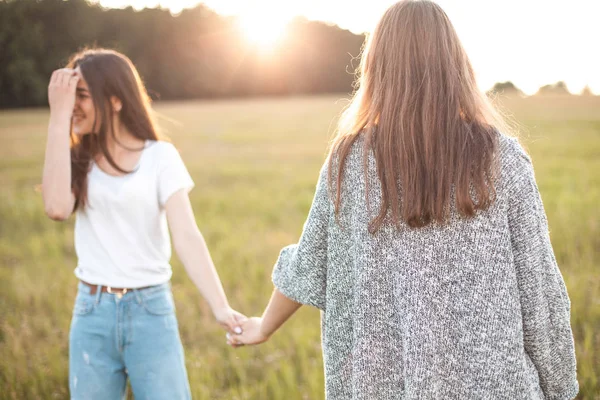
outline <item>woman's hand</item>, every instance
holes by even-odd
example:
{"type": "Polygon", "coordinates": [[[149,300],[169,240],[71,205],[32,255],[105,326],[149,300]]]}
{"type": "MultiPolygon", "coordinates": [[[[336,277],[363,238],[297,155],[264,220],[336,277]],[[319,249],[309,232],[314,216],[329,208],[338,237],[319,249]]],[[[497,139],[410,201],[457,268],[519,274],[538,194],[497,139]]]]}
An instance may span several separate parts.
{"type": "Polygon", "coordinates": [[[227,331],[231,334],[239,334],[243,332],[241,325],[248,319],[246,316],[236,311],[229,307],[217,310],[214,310],[213,313],[218,323],[227,331]]]}
{"type": "Polygon", "coordinates": [[[297,310],[303,305],[284,296],[279,290],[275,289],[269,303],[266,308],[262,318],[254,317],[246,320],[241,327],[243,332],[240,334],[227,334],[227,343],[233,347],[238,347],[244,345],[253,345],[262,343],[268,340],[273,333],[277,331],[282,324],[297,310]]]}
{"type": "Polygon", "coordinates": [[[253,317],[246,320],[242,325],[242,334],[227,334],[227,344],[233,347],[239,347],[243,345],[254,345],[266,342],[270,336],[264,333],[261,328],[263,319],[258,317],[253,317]]]}
{"type": "Polygon", "coordinates": [[[48,97],[51,113],[51,115],[66,116],[71,117],[75,104],[77,83],[78,83],[80,77],[78,73],[72,69],[65,68],[56,70],[53,73],[48,88],[48,97]]]}

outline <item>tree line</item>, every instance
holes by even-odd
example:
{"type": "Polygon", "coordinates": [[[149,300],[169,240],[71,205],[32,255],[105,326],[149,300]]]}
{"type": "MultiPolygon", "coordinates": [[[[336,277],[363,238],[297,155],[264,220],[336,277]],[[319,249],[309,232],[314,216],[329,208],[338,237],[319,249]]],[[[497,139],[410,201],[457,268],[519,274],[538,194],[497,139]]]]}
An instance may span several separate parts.
{"type": "MultiPolygon", "coordinates": [[[[289,23],[287,34],[277,46],[264,51],[251,45],[239,31],[233,18],[219,15],[202,4],[173,16],[167,9],[156,8],[137,11],[130,7],[123,9],[106,9],[83,0],[0,0],[0,108],[39,106],[47,104],[47,84],[52,71],[63,66],[72,53],[85,47],[106,47],[118,50],[129,56],[137,67],[153,99],[178,99],[351,92],[356,67],[364,37],[332,25],[298,18],[289,23]]],[[[544,88],[546,92],[558,93],[566,90],[562,82],[544,88]]],[[[510,81],[492,89],[508,92],[518,91],[510,81]]]]}
{"type": "Polygon", "coordinates": [[[352,60],[359,55],[365,37],[333,26],[300,18],[293,20],[288,27],[288,33],[282,41],[272,49],[260,50],[249,43],[240,32],[233,18],[220,16],[202,4],[173,16],[168,10],[158,8],[136,11],[131,7],[123,9],[106,9],[82,0],[0,0],[0,108],[46,105],[47,99],[47,84],[52,71],[64,65],[70,54],[84,47],[107,47],[116,49],[130,57],[138,69],[152,97],[162,99],[207,98],[233,96],[306,94],[332,92],[348,92],[352,91],[353,73],[357,63],[352,60]]]}

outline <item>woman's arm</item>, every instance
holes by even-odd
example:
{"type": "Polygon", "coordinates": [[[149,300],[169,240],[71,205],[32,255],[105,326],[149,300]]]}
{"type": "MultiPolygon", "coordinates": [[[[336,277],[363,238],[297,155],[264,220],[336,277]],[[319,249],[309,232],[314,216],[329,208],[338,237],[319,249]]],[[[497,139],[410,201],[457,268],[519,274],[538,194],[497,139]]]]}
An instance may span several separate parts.
{"type": "Polygon", "coordinates": [[[54,220],[64,220],[68,218],[74,209],[75,197],[72,192],[71,185],[70,132],[71,118],[75,102],[75,93],[79,76],[72,69],[61,69],[53,73],[48,89],[48,95],[51,112],[48,133],[42,181],[42,193],[46,215],[54,220]]]}
{"type": "Polygon", "coordinates": [[[260,330],[263,335],[268,338],[284,324],[303,304],[294,301],[284,296],[279,290],[275,289],[262,317],[261,329],[260,330]]]}
{"type": "Polygon", "coordinates": [[[578,391],[574,342],[570,322],[570,302],[564,281],[555,259],[549,235],[548,225],[543,205],[534,176],[533,167],[528,157],[523,156],[518,170],[519,174],[510,191],[508,216],[516,275],[519,287],[522,312],[524,349],[537,369],[541,388],[548,399],[561,399],[574,398],[578,391]]]}
{"type": "Polygon", "coordinates": [[[262,318],[252,318],[243,325],[244,335],[230,336],[227,343],[235,347],[244,344],[258,344],[265,341],[303,304],[312,305],[325,311],[326,280],[328,239],[328,230],[330,211],[330,204],[327,187],[328,162],[326,161],[321,171],[310,211],[298,244],[285,247],[280,253],[273,272],[273,282],[276,288],[262,318]]]}
{"type": "Polygon", "coordinates": [[[228,338],[228,343],[234,347],[246,344],[248,345],[259,344],[268,340],[302,305],[284,296],[279,290],[275,289],[267,306],[261,318],[255,317],[248,320],[242,325],[243,335],[233,335],[228,338]]]}
{"type": "Polygon", "coordinates": [[[229,304],[220,280],[203,237],[197,226],[186,189],[181,189],[172,195],[166,203],[166,213],[175,249],[189,276],[209,304],[214,315],[219,324],[232,333],[241,332],[240,324],[247,318],[231,308],[229,304]]]}

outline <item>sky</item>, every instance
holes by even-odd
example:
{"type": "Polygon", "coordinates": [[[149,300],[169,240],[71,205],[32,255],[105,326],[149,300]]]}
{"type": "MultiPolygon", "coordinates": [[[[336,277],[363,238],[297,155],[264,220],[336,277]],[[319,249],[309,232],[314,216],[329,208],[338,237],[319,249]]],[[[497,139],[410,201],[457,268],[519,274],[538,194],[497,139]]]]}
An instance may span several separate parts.
{"type": "MultiPolygon", "coordinates": [[[[497,82],[511,81],[527,94],[534,94],[540,86],[565,81],[571,93],[579,93],[587,84],[595,94],[600,94],[600,0],[594,0],[441,0],[436,1],[445,10],[457,31],[476,71],[480,87],[486,91],[497,82]]],[[[386,9],[396,1],[392,0],[306,0],[300,1],[278,0],[203,0],[204,4],[221,14],[240,17],[249,36],[259,36],[280,31],[285,22],[296,16],[332,23],[356,33],[370,32],[386,9]]],[[[199,0],[98,0],[105,7],[124,7],[130,5],[137,9],[160,6],[169,9],[174,13],[199,4],[199,0]]]]}

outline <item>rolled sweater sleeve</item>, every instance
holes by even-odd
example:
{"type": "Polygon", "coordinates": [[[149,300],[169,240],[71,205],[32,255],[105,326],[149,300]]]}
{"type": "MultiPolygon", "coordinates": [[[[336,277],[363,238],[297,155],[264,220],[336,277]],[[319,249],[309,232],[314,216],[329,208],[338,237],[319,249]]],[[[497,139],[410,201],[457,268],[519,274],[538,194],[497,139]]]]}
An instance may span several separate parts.
{"type": "Polygon", "coordinates": [[[573,399],[579,391],[576,373],[576,362],[573,337],[570,322],[570,302],[564,281],[556,262],[550,240],[547,220],[538,188],[535,180],[533,167],[530,159],[521,149],[518,170],[511,185],[508,214],[513,254],[520,294],[523,324],[524,348],[538,371],[540,384],[546,399],[573,399]]]}
{"type": "Polygon", "coordinates": [[[272,278],[275,287],[285,296],[297,302],[325,310],[326,282],[328,240],[328,231],[330,204],[327,187],[327,161],[321,170],[312,204],[300,238],[298,243],[282,249],[274,268],[272,278]]]}

